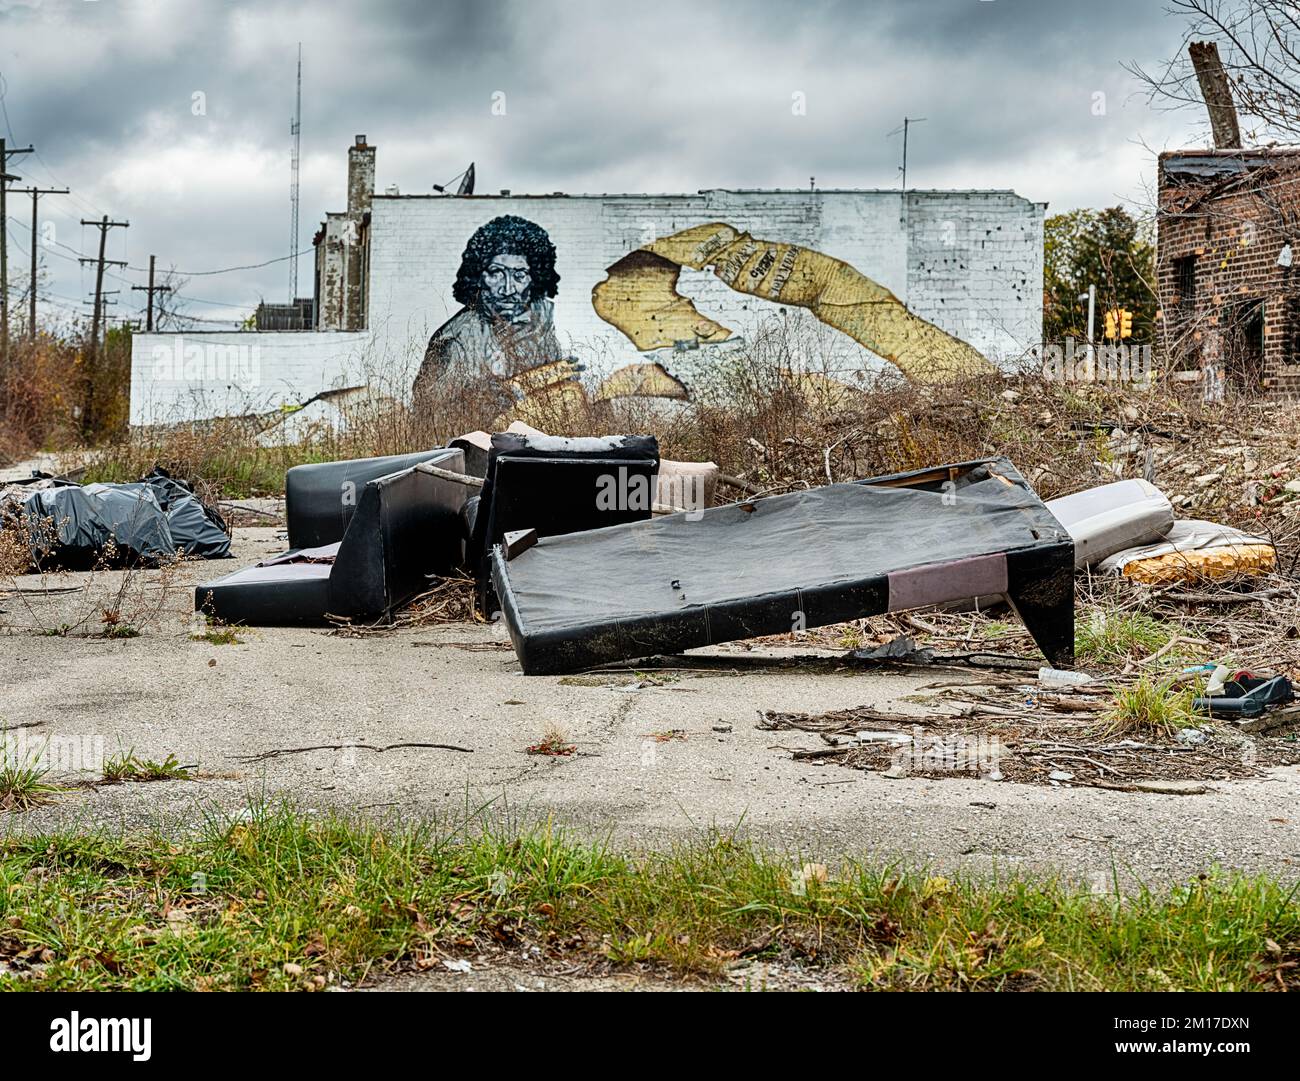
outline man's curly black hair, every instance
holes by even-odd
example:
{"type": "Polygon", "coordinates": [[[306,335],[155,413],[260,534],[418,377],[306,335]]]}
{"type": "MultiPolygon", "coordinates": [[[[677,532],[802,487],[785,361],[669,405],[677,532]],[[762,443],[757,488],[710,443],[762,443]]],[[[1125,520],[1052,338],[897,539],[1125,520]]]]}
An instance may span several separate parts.
{"type": "Polygon", "coordinates": [[[517,216],[507,215],[498,217],[482,225],[472,236],[466,246],[453,290],[453,297],[463,305],[471,307],[477,305],[480,288],[480,276],[491,260],[499,254],[521,255],[527,259],[532,281],[532,295],[554,297],[557,293],[559,277],[555,270],[556,250],[546,231],[534,223],[517,216]]]}

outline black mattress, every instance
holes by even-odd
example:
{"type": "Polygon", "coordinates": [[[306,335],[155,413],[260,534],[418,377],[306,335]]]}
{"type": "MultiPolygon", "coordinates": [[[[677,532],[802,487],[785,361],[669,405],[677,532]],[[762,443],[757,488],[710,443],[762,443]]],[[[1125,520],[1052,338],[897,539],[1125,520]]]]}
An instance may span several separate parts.
{"type": "Polygon", "coordinates": [[[1073,543],[1008,459],[997,458],[817,489],[591,531],[545,538],[508,561],[498,545],[492,556],[492,577],[520,661],[528,674],[560,673],[595,665],[979,596],[1006,595],[1052,664],[1070,664],[1073,658],[1073,543]]]}

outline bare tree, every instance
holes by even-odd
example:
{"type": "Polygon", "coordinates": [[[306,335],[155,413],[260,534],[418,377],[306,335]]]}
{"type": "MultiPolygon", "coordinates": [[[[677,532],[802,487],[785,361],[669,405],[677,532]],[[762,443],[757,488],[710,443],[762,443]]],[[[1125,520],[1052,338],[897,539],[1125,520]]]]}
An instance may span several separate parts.
{"type": "Polygon", "coordinates": [[[186,321],[187,304],[181,292],[187,286],[189,279],[178,275],[174,267],[161,276],[159,284],[168,287],[166,291],[160,291],[155,302],[154,327],[159,331],[182,329],[180,325],[186,321]]]}
{"type": "Polygon", "coordinates": [[[1151,103],[1173,108],[1206,106],[1188,47],[1204,39],[1218,44],[1238,114],[1249,122],[1246,133],[1249,141],[1257,144],[1268,139],[1290,141],[1300,135],[1300,6],[1293,0],[1169,0],[1166,9],[1170,16],[1186,19],[1186,27],[1178,53],[1159,70],[1149,71],[1133,62],[1123,66],[1147,86],[1151,103]]]}

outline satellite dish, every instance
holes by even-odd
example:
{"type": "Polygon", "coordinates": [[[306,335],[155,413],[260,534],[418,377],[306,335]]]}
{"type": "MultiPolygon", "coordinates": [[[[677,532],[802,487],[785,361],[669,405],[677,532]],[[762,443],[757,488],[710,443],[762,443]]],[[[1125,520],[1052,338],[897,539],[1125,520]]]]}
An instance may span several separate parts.
{"type": "Polygon", "coordinates": [[[472,161],[463,175],[457,191],[457,195],[465,196],[473,194],[475,182],[475,166],[472,161]]]}
{"type": "MultiPolygon", "coordinates": [[[[473,195],[475,180],[475,166],[472,161],[467,169],[460,175],[461,179],[456,194],[460,196],[473,195]]],[[[434,184],[432,189],[440,193],[445,193],[445,186],[440,184],[434,184]]]]}

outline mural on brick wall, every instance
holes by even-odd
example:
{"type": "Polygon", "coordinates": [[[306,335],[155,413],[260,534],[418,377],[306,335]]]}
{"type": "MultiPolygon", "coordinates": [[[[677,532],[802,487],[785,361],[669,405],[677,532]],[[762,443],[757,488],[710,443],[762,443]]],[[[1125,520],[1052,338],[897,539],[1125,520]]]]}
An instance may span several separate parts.
{"type": "MultiPolygon", "coordinates": [[[[715,222],[682,230],[633,250],[606,269],[606,278],[592,287],[592,309],[643,353],[732,341],[733,331],[701,313],[677,288],[683,267],[712,272],[732,290],[778,304],[800,307],[921,382],[950,379],[992,370],[992,364],[972,346],[909,311],[891,291],[848,264],[817,251],[785,242],[760,240],[728,224],[715,222]]],[[[554,327],[553,302],[559,288],[555,247],[545,229],[523,218],[507,214],[485,223],[469,237],[451,293],[462,307],[432,334],[413,388],[418,401],[442,377],[489,378],[503,389],[502,405],[512,400],[526,414],[528,399],[586,396],[576,379],[581,366],[562,349],[554,327]]],[[[686,387],[655,360],[619,367],[594,390],[597,400],[628,396],[686,398],[686,387]]]]}
{"type": "Polygon", "coordinates": [[[493,219],[476,230],[466,245],[452,293],[462,308],[432,334],[416,382],[417,394],[427,382],[447,371],[480,374],[483,368],[498,378],[508,378],[529,369],[562,359],[562,352],[553,326],[553,300],[559,288],[555,249],[545,229],[522,218],[510,215],[493,219]]]}
{"type": "Polygon", "coordinates": [[[640,351],[649,351],[686,342],[711,343],[729,339],[733,332],[704,315],[676,289],[682,267],[702,270],[711,266],[715,275],[731,289],[779,304],[806,308],[820,321],[844,333],[916,381],[937,381],[990,371],[994,367],[974,347],[914,314],[888,289],[842,261],[810,249],[782,242],[761,240],[722,222],[685,229],[635,250],[608,268],[606,280],[593,287],[592,299],[596,314],[626,335],[640,351]]]}

